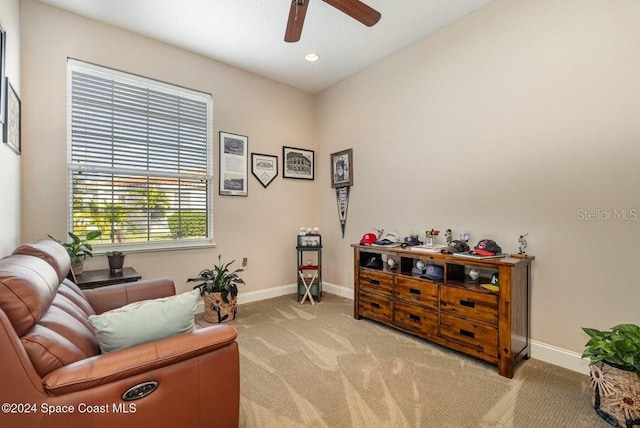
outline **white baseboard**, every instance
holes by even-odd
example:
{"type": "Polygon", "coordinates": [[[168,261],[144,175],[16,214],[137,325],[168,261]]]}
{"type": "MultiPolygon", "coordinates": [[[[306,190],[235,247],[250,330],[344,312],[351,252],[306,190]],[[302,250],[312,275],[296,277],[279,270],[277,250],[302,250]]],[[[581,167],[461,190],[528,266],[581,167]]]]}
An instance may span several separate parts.
{"type": "MultiPolygon", "coordinates": [[[[537,341],[531,339],[531,358],[539,360],[574,371],[588,375],[589,371],[588,361],[581,358],[581,354],[537,341]]],[[[240,305],[296,293],[297,291],[297,284],[290,284],[261,290],[238,294],[238,304],[240,305]]],[[[323,293],[324,291],[352,300],[354,299],[354,293],[353,289],[331,283],[323,282],[323,293]]],[[[204,313],[204,304],[200,300],[196,308],[196,313],[204,313]]]]}
{"type": "Polygon", "coordinates": [[[537,359],[549,363],[574,371],[588,375],[589,373],[589,361],[581,358],[581,354],[537,341],[531,339],[531,358],[537,359]]]}

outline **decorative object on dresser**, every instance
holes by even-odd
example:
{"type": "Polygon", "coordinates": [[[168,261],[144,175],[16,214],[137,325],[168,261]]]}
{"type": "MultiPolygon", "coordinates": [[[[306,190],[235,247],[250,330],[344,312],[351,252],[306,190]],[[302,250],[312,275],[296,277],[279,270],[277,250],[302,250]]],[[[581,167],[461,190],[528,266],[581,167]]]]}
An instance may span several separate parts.
{"type": "Polygon", "coordinates": [[[221,261],[221,255],[218,255],[218,263],[211,269],[202,270],[197,277],[189,278],[186,282],[201,282],[193,288],[199,290],[204,299],[204,320],[211,323],[220,323],[235,319],[237,312],[237,303],[238,285],[245,284],[244,280],[240,278],[238,274],[244,270],[242,268],[230,271],[229,267],[236,261],[234,260],[224,265],[221,261]]]}
{"type": "Polygon", "coordinates": [[[93,248],[89,241],[91,241],[101,236],[102,232],[97,230],[87,232],[84,238],[81,238],[73,232],[68,232],[69,237],[71,238],[71,242],[63,242],[54,238],[50,234],[49,237],[62,245],[67,251],[71,260],[71,269],[74,276],[82,273],[84,269],[84,262],[87,257],[93,257],[93,248]]]}
{"type": "Polygon", "coordinates": [[[611,425],[623,427],[640,426],[640,327],[632,324],[619,324],[607,331],[603,331],[591,328],[582,328],[591,338],[586,344],[582,357],[590,359],[590,369],[592,394],[592,403],[597,414],[611,425]]]}
{"type": "Polygon", "coordinates": [[[410,249],[376,247],[354,244],[354,318],[359,319],[365,317],[406,332],[497,365],[500,376],[512,378],[516,363],[530,357],[530,318],[531,267],[534,257],[519,259],[507,257],[497,259],[479,260],[459,258],[451,254],[414,252],[410,249]],[[383,256],[394,259],[396,263],[392,270],[388,265],[370,262],[383,256]],[[496,292],[481,286],[492,281],[497,273],[500,281],[496,292]],[[464,280],[474,268],[479,274],[478,283],[470,283],[464,280]]]}

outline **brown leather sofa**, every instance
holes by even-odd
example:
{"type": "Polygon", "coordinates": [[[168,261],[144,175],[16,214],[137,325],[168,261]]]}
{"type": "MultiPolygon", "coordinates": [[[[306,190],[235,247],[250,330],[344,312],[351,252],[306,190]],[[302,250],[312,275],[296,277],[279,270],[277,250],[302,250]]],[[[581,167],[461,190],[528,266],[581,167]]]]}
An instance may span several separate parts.
{"type": "Polygon", "coordinates": [[[176,294],[174,284],[170,279],[148,280],[110,286],[83,291],[66,278],[71,263],[64,247],[52,240],[42,240],[20,246],[11,255],[0,260],[0,405],[0,427],[105,427],[114,428],[137,427],[237,427],[239,418],[239,357],[235,330],[227,325],[214,326],[113,352],[102,354],[94,331],[88,321],[89,315],[103,312],[132,302],[176,294]],[[124,400],[123,395],[128,390],[133,401],[124,400]]]}

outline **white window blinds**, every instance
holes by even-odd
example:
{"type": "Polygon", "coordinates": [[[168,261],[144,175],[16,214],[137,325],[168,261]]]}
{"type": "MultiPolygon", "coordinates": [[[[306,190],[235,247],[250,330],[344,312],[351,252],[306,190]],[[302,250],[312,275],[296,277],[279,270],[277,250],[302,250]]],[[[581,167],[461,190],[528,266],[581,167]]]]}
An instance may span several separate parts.
{"type": "Polygon", "coordinates": [[[102,230],[101,244],[123,248],[159,248],[211,243],[212,235],[210,124],[212,99],[210,95],[70,59],[68,65],[69,210],[70,230],[83,237],[89,230],[102,230]]]}

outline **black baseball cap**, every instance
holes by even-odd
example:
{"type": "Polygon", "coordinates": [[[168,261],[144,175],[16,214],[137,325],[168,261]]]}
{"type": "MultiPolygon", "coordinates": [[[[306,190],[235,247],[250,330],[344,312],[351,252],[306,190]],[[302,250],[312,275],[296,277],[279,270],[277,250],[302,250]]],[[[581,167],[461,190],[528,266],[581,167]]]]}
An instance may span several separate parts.
{"type": "Polygon", "coordinates": [[[495,241],[487,239],[482,239],[474,248],[474,253],[483,256],[493,256],[502,253],[502,249],[495,241]]]}
{"type": "Polygon", "coordinates": [[[457,253],[466,252],[470,250],[470,248],[466,242],[461,240],[453,240],[447,247],[440,252],[444,253],[448,253],[450,254],[457,253]]]}

